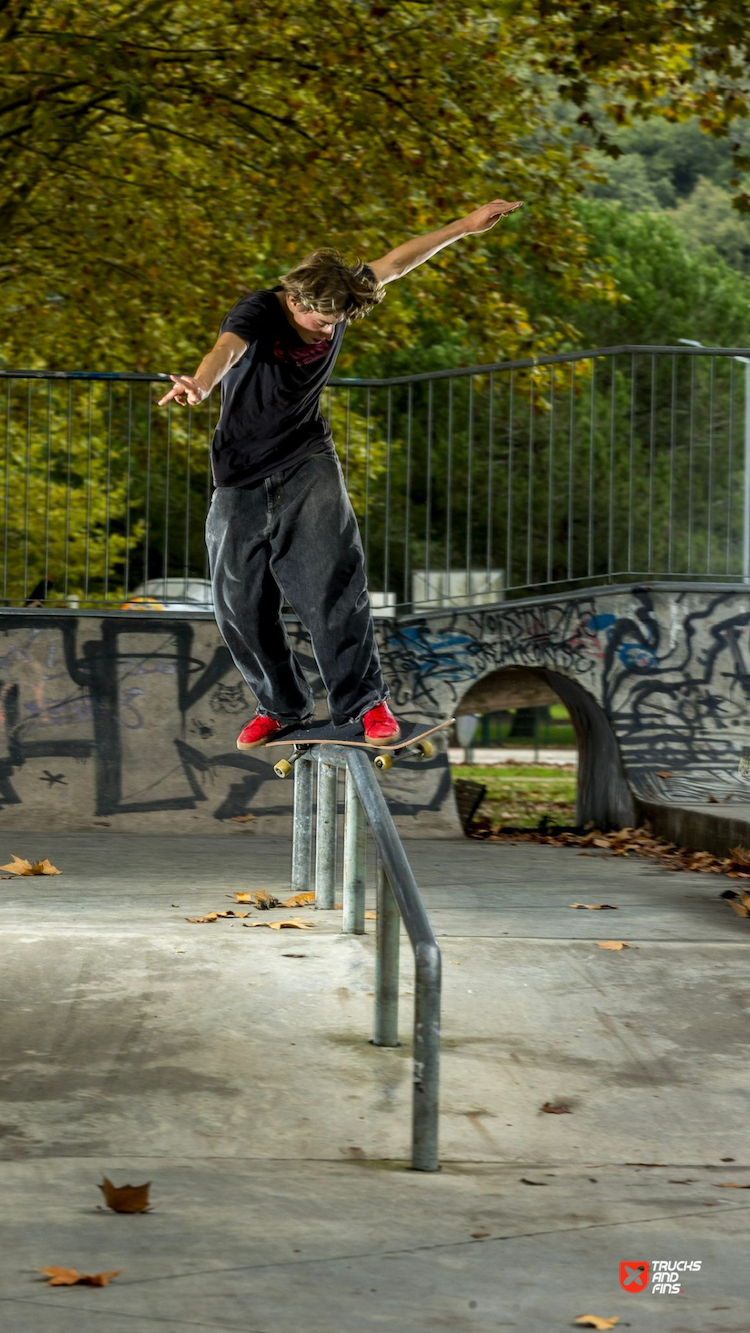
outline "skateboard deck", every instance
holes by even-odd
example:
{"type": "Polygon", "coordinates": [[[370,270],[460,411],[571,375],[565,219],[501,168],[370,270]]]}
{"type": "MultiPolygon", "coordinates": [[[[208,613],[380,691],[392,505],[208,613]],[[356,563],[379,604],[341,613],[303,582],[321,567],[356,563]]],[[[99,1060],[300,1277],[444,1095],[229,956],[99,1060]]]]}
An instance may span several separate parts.
{"type": "MultiPolygon", "coordinates": [[[[447,719],[436,724],[429,725],[413,722],[400,722],[401,734],[398,740],[387,742],[372,742],[365,739],[361,723],[353,723],[340,727],[335,727],[330,723],[313,724],[294,730],[289,730],[286,734],[266,743],[263,749],[291,745],[297,756],[303,749],[316,745],[340,745],[363,749],[375,753],[374,765],[380,769],[389,768],[401,751],[411,751],[419,758],[430,758],[434,752],[434,748],[428,737],[448,728],[455,719],[447,719]]],[[[286,776],[292,767],[287,761],[282,760],[274,766],[278,776],[286,776]]]]}

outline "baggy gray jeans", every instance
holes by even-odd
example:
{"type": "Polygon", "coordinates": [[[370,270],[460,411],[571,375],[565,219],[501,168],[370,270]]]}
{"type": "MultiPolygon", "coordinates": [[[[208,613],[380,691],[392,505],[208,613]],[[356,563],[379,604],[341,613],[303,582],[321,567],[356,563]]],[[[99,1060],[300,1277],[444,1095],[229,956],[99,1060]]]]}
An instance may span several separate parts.
{"type": "Polygon", "coordinates": [[[315,658],[327,692],[331,719],[336,726],[361,718],[366,711],[389,695],[382,674],[369,603],[360,535],[337,456],[325,453],[312,456],[247,488],[217,488],[205,523],[216,623],[237,667],[258,701],[258,711],[286,725],[307,719],[313,712],[314,698],[291,646],[281,612],[285,598],[310,634],[315,658]]]}

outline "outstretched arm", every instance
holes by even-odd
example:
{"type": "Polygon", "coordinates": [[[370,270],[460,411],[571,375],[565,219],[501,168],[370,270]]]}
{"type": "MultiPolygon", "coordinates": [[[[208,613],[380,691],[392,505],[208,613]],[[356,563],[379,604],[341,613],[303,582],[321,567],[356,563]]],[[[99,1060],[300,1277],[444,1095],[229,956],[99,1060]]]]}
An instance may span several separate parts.
{"type": "Polygon", "coordinates": [[[469,235],[480,233],[491,229],[500,218],[522,206],[522,201],[514,202],[496,200],[475,210],[464,218],[458,219],[444,227],[435,231],[408,241],[389,252],[382,258],[369,264],[381,284],[385,284],[403,276],[450,244],[469,235]]]}
{"type": "Polygon", "coordinates": [[[204,357],[194,376],[182,375],[170,375],[174,386],[158,402],[159,407],[174,400],[183,405],[196,405],[203,401],[227,372],[244,354],[247,348],[247,343],[235,334],[227,332],[220,335],[211,351],[204,357]]]}

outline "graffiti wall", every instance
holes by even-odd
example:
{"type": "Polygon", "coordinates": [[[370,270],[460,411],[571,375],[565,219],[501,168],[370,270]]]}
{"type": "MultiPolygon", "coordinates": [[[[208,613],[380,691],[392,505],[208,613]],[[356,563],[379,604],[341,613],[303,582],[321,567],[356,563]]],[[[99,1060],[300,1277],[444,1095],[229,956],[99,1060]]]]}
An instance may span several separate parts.
{"type": "MultiPolygon", "coordinates": [[[[0,611],[0,824],[65,828],[104,826],[181,831],[289,832],[293,784],[277,780],[263,752],[239,753],[234,738],[256,707],[209,618],[7,610],[0,611]]],[[[750,797],[750,595],[742,590],[706,591],[637,587],[475,610],[376,622],[383,664],[396,710],[406,717],[441,718],[461,710],[471,687],[510,667],[541,673],[561,694],[569,681],[572,700],[584,701],[595,721],[601,717],[607,732],[590,730],[590,754],[621,770],[629,791],[645,800],[681,803],[750,797]]],[[[459,834],[445,750],[428,763],[404,760],[382,778],[401,832],[459,834]]],[[[289,625],[290,636],[325,717],[325,696],[306,636],[299,626],[289,625]]]]}

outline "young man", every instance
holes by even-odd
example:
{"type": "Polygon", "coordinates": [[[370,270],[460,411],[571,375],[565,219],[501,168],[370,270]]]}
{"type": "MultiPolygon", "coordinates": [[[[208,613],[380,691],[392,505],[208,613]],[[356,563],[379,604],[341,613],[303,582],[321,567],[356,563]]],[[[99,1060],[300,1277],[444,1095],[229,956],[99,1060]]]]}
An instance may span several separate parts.
{"type": "Polygon", "coordinates": [[[223,406],[212,444],[214,492],[205,528],[217,624],[237,667],[257,699],[257,714],[241,731],[236,745],[243,751],[263,744],[283,729],[304,722],[313,713],[313,696],[290,644],[281,614],[285,598],[310,634],[334,726],[362,720],[366,739],[375,744],[399,739],[400,729],[388,705],[369,605],[361,540],[327,422],[320,413],[319,398],[332,373],[347,323],[363,316],[383,298],[384,287],[458,239],[485,231],[522,204],[496,200],[441,229],[406,242],[373,263],[348,266],[334,249],[318,249],[280,279],[278,286],[244,295],[223,320],[218,339],[193,376],[172,375],[173,387],[158,403],[200,404],[221,381],[223,406]]]}

